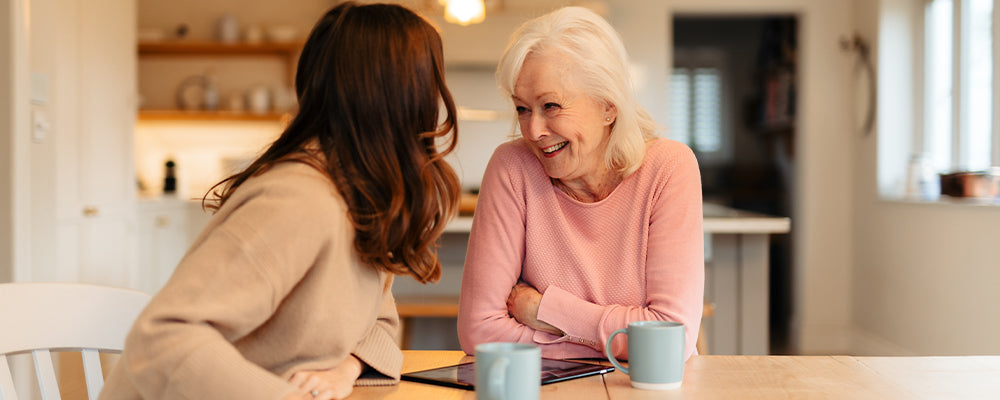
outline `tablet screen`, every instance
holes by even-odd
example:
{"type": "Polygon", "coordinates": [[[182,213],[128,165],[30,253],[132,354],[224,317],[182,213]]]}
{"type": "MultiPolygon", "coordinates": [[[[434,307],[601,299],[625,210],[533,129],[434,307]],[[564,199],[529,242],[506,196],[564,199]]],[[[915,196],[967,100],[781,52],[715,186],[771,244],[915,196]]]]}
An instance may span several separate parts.
{"type": "MultiPolygon", "coordinates": [[[[433,384],[470,390],[474,390],[475,376],[475,370],[474,361],[440,368],[407,373],[403,374],[401,378],[403,380],[433,384]]],[[[607,373],[613,371],[614,367],[575,361],[541,358],[541,385],[588,376],[607,373]]]]}

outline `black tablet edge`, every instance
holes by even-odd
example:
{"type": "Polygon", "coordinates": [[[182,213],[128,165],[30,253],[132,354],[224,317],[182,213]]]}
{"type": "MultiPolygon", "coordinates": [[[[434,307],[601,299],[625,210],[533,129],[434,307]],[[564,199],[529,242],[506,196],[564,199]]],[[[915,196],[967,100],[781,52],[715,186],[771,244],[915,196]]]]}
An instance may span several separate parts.
{"type": "MultiPolygon", "coordinates": [[[[462,382],[427,378],[413,374],[439,369],[452,368],[472,362],[467,362],[429,369],[425,370],[413,371],[401,374],[401,380],[468,390],[475,390],[474,385],[461,383],[462,382]]],[[[594,367],[592,370],[587,370],[569,375],[541,380],[541,385],[561,382],[579,378],[609,373],[614,371],[616,367],[574,360],[570,359],[566,360],[552,359],[558,361],[564,361],[588,365],[594,367]]],[[[587,368],[581,365],[579,368],[587,368]]]]}
{"type": "MultiPolygon", "coordinates": [[[[401,375],[401,380],[441,386],[449,387],[468,390],[474,390],[474,386],[455,381],[437,380],[414,375],[407,375],[408,373],[401,375]]],[[[415,372],[424,372],[422,371],[412,371],[415,372]]]]}
{"type": "MultiPolygon", "coordinates": [[[[597,375],[603,375],[614,371],[616,367],[596,364],[590,364],[594,366],[594,369],[575,373],[571,375],[556,377],[542,380],[541,384],[543,385],[561,382],[569,380],[597,375]]],[[[589,364],[585,362],[579,362],[583,364],[589,364]]]]}

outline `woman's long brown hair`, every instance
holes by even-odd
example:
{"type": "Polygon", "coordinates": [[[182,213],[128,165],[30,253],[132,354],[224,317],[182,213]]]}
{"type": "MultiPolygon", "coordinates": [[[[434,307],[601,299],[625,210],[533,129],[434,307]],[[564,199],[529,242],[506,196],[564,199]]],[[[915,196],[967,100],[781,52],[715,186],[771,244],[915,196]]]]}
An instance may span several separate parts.
{"type": "Polygon", "coordinates": [[[279,138],[246,169],[219,182],[203,197],[203,206],[217,211],[242,183],[279,162],[292,161],[304,162],[322,169],[329,175],[348,205],[350,219],[355,230],[354,248],[362,262],[393,273],[411,275],[421,282],[434,282],[440,278],[440,264],[437,257],[436,242],[456,210],[460,188],[456,174],[443,157],[455,149],[457,133],[455,104],[444,80],[442,41],[435,28],[413,12],[400,6],[384,4],[360,5],[349,1],[332,8],[315,26],[308,39],[299,60],[295,84],[299,102],[299,112],[279,138]],[[311,156],[307,148],[315,142],[322,157],[311,156]],[[439,125],[439,110],[442,105],[447,114],[439,125]]]}

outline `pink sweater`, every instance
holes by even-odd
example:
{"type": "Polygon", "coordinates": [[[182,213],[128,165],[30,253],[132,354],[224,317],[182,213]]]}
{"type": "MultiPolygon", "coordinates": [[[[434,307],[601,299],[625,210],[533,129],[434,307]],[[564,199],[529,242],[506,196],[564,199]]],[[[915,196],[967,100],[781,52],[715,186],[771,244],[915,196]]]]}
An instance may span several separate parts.
{"type": "MultiPolygon", "coordinates": [[[[535,343],[541,346],[544,358],[603,358],[608,335],[636,320],[670,320],[686,324],[686,356],[694,354],[703,303],[704,271],[701,185],[697,162],[691,150],[681,143],[661,138],[648,145],[643,165],[620,184],[607,198],[595,203],[579,203],[554,186],[538,160],[522,140],[499,145],[488,164],[477,204],[464,268],[457,330],[463,350],[472,355],[476,344],[499,341],[535,343]],[[567,333],[561,337],[531,329],[508,315],[505,300],[518,280],[523,280],[543,293],[537,317],[567,333]]],[[[626,340],[619,335],[611,348],[616,357],[627,358],[626,340]]]]}

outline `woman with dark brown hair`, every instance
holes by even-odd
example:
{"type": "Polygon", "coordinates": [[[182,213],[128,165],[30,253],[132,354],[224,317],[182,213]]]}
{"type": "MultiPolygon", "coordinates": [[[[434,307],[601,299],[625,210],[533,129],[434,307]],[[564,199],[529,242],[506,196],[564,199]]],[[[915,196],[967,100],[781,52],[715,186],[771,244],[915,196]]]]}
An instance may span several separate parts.
{"type": "Polygon", "coordinates": [[[139,317],[128,336],[122,357],[108,380],[100,398],[330,399],[347,397],[354,386],[398,383],[402,357],[394,340],[399,322],[391,291],[393,275],[409,275],[421,282],[436,282],[441,274],[435,243],[456,208],[460,187],[455,173],[442,158],[455,148],[455,105],[444,81],[441,39],[435,29],[418,15],[398,5],[360,5],[348,2],[331,9],[315,26],[301,54],[295,83],[301,110],[284,132],[249,168],[218,183],[203,200],[216,214],[177,267],[173,275],[139,317]]]}

